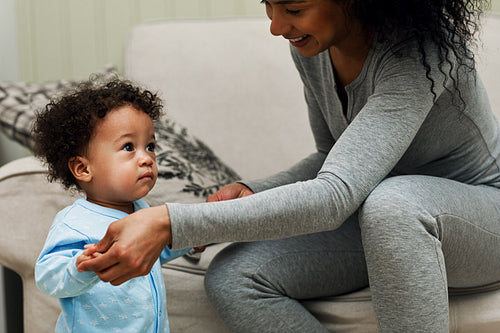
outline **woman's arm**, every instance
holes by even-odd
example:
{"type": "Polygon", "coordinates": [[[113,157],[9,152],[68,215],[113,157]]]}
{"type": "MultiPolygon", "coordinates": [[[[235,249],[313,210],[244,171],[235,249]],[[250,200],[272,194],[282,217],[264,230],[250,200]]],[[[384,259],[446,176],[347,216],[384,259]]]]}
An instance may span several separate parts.
{"type": "Polygon", "coordinates": [[[320,152],[316,152],[307,157],[286,170],[275,174],[269,177],[262,179],[246,181],[240,181],[255,193],[264,191],[273,188],[301,181],[311,180],[315,178],[323,163],[326,157],[326,154],[320,152]]]}
{"type": "MultiPolygon", "coordinates": [[[[303,234],[336,229],[352,214],[357,210],[373,188],[391,172],[409,147],[434,104],[433,95],[429,93],[430,85],[418,58],[399,56],[390,52],[384,52],[379,59],[372,60],[374,64],[382,64],[362,82],[357,82],[361,86],[351,97],[351,103],[363,103],[359,110],[353,110],[356,116],[350,124],[333,122],[343,119],[336,114],[325,113],[327,108],[321,109],[314,108],[314,118],[310,119],[318,148],[322,153],[329,144],[333,144],[315,178],[261,191],[251,196],[234,200],[197,205],[169,203],[168,207],[171,220],[173,248],[210,242],[237,241],[251,241],[282,238],[303,234]],[[339,133],[334,146],[329,132],[339,133]],[[327,128],[325,119],[333,119],[327,128]]],[[[335,90],[326,86],[316,88],[316,100],[325,102],[329,100],[328,94],[335,90]]],[[[322,80],[305,77],[303,81],[316,83],[322,80]]],[[[308,73],[312,75],[325,72],[311,68],[308,73]]],[[[435,90],[438,98],[444,89],[438,85],[435,90]]],[[[330,66],[329,57],[324,65],[330,66]]]]}

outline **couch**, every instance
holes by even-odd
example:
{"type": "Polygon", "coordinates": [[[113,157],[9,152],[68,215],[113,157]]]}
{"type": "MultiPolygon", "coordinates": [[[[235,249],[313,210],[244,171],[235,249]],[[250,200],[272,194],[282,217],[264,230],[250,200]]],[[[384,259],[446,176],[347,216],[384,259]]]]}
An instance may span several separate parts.
{"type": "MultiPolygon", "coordinates": [[[[126,43],[124,76],[160,92],[164,98],[168,120],[160,127],[166,142],[160,149],[163,153],[160,165],[161,180],[147,199],[153,204],[165,201],[198,202],[224,184],[241,177],[245,179],[262,177],[285,168],[308,154],[315,147],[309,130],[301,84],[290,57],[287,41],[269,35],[267,19],[259,18],[237,19],[153,21],[136,26],[130,31],[126,43]]],[[[0,235],[0,264],[17,272],[22,277],[24,300],[24,332],[52,332],[59,312],[58,301],[42,294],[34,284],[33,267],[55,213],[73,201],[78,194],[65,192],[60,185],[46,182],[46,169],[34,157],[25,157],[0,167],[0,218],[2,231],[0,235]]],[[[208,247],[202,255],[181,257],[165,265],[163,271],[167,289],[168,310],[172,332],[226,332],[209,303],[203,288],[204,273],[212,257],[227,244],[216,244],[208,247]]],[[[450,332],[500,332],[500,284],[478,288],[450,290],[450,332]]],[[[377,332],[376,325],[370,298],[370,289],[366,288],[350,294],[303,301],[304,305],[333,332],[377,332]]],[[[500,16],[489,15],[486,21],[479,67],[495,111],[500,117],[500,62],[495,56],[500,52],[500,39],[496,34],[500,27],[500,16]]],[[[23,132],[32,119],[33,97],[22,108],[11,104],[0,109],[0,127],[7,135],[29,147],[31,143],[28,132],[23,132]],[[10,115],[10,125],[1,119],[16,108],[16,113],[10,115]],[[15,128],[24,116],[27,122],[15,128]]],[[[52,92],[72,84],[65,81],[52,86],[52,92]]]]}

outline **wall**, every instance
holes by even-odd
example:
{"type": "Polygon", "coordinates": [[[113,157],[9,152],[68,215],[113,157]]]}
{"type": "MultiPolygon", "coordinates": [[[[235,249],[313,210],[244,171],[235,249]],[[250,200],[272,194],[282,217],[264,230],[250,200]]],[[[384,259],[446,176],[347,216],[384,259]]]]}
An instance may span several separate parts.
{"type": "Polygon", "coordinates": [[[491,9],[493,12],[500,13],[500,0],[492,0],[491,3],[492,3],[492,7],[491,9]]]}

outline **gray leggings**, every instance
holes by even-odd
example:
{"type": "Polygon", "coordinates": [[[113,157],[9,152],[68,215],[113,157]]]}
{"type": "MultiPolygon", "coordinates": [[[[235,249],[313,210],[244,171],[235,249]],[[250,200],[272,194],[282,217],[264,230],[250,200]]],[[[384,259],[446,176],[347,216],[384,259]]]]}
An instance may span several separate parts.
{"type": "Polygon", "coordinates": [[[449,320],[447,287],[469,287],[489,284],[500,280],[500,189],[484,186],[472,186],[445,179],[425,176],[399,176],[387,179],[374,189],[357,212],[336,230],[284,239],[249,243],[236,243],[223,250],[213,261],[207,273],[205,282],[207,293],[218,314],[232,332],[326,332],[325,328],[297,300],[341,294],[370,285],[379,332],[449,332],[449,320]]]}

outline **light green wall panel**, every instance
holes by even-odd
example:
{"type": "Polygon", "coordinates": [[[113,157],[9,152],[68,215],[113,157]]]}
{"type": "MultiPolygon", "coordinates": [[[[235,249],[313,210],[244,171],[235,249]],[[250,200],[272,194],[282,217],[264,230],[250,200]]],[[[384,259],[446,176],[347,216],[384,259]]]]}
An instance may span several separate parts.
{"type": "Polygon", "coordinates": [[[17,12],[16,19],[17,17],[18,36],[19,72],[19,78],[25,78],[31,76],[35,67],[34,59],[35,59],[32,41],[33,37],[31,31],[32,11],[30,6],[21,1],[17,1],[17,12]]]}
{"type": "Polygon", "coordinates": [[[492,6],[491,10],[496,13],[499,13],[500,15],[500,0],[492,0],[492,6]]]}
{"type": "Polygon", "coordinates": [[[137,21],[144,21],[152,19],[157,19],[173,17],[175,12],[175,5],[174,1],[156,0],[144,0],[142,6],[138,6],[138,4],[136,1],[136,13],[137,21]]]}
{"type": "Polygon", "coordinates": [[[201,0],[182,0],[178,1],[175,1],[175,16],[180,17],[208,17],[210,8],[211,1],[201,0]]]}
{"type": "MultiPolygon", "coordinates": [[[[70,50],[70,68],[67,72],[63,74],[62,78],[83,78],[100,67],[99,55],[105,52],[105,42],[102,38],[104,29],[102,6],[98,0],[88,0],[84,1],[74,0],[67,0],[69,4],[67,27],[69,38],[66,48],[70,50]]],[[[58,79],[54,76],[50,76],[49,72],[45,75],[41,75],[33,79],[44,80],[58,79]]]]}
{"type": "MultiPolygon", "coordinates": [[[[21,50],[20,56],[21,60],[20,65],[25,65],[24,57],[28,58],[29,65],[33,66],[32,71],[34,77],[45,76],[60,76],[69,71],[69,50],[67,46],[68,39],[66,26],[67,19],[67,3],[63,0],[58,0],[52,2],[50,7],[45,6],[45,2],[39,1],[26,1],[26,6],[29,20],[24,25],[28,32],[29,39],[27,41],[30,47],[26,50],[21,50]],[[43,19],[47,17],[51,19],[43,19]]],[[[21,75],[28,74],[21,70],[21,75]]],[[[22,46],[27,46],[23,42],[22,46]]]]}

